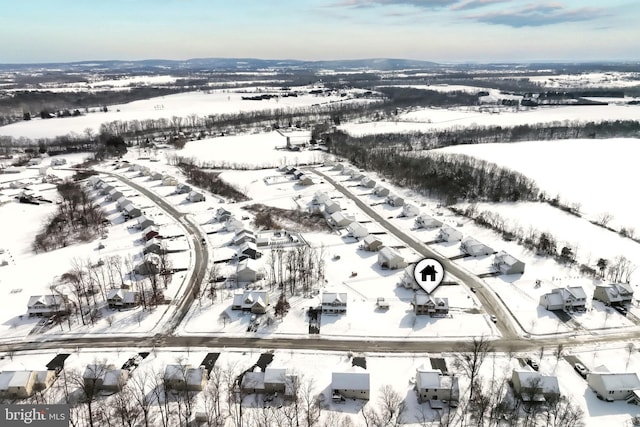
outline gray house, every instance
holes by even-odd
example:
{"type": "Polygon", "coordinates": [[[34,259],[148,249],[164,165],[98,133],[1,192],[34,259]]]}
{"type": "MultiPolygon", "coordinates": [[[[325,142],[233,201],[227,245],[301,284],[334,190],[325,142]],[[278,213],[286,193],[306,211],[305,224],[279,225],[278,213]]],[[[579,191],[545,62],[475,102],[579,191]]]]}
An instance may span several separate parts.
{"type": "Polygon", "coordinates": [[[423,228],[427,229],[430,228],[434,228],[442,226],[442,222],[426,214],[420,214],[415,220],[415,226],[418,228],[423,228]]]}
{"type": "Polygon", "coordinates": [[[499,251],[495,256],[492,265],[499,273],[507,275],[512,274],[523,274],[525,269],[525,264],[514,257],[510,255],[504,251],[499,251]]]}
{"type": "Polygon", "coordinates": [[[458,378],[454,376],[445,375],[439,370],[421,367],[416,369],[415,384],[415,389],[419,403],[423,403],[431,400],[436,401],[458,402],[459,398],[459,391],[458,378]]]}
{"type": "Polygon", "coordinates": [[[382,247],[378,253],[378,263],[382,268],[393,269],[398,269],[407,267],[407,263],[404,258],[392,249],[388,247],[382,247]]]}
{"type": "Polygon", "coordinates": [[[635,372],[609,372],[605,366],[601,366],[592,370],[587,376],[587,384],[596,392],[598,396],[607,401],[626,400],[630,401],[635,399],[640,391],[640,380],[635,372]]]}
{"type": "Polygon", "coordinates": [[[467,236],[461,241],[460,246],[461,251],[466,254],[476,257],[477,256],[488,255],[494,253],[494,249],[487,245],[482,243],[470,236],[467,236]]]}
{"type": "Polygon", "coordinates": [[[634,292],[632,288],[629,284],[621,283],[615,283],[613,284],[609,284],[597,285],[594,292],[593,299],[600,301],[608,305],[623,305],[632,302],[634,292]]]}
{"type": "Polygon", "coordinates": [[[586,307],[586,301],[587,297],[584,289],[580,286],[571,286],[564,288],[555,288],[549,293],[541,295],[540,300],[540,305],[551,311],[561,310],[568,311],[584,311],[586,307]]]}
{"type": "Polygon", "coordinates": [[[369,372],[355,368],[349,371],[337,372],[332,372],[331,390],[333,399],[344,399],[349,398],[365,400],[369,400],[370,394],[370,377],[369,372]]]}
{"type": "Polygon", "coordinates": [[[514,392],[519,398],[526,402],[544,402],[548,400],[557,400],[560,396],[560,391],[557,377],[549,375],[542,375],[528,366],[522,368],[514,369],[512,373],[512,381],[514,392]]]}

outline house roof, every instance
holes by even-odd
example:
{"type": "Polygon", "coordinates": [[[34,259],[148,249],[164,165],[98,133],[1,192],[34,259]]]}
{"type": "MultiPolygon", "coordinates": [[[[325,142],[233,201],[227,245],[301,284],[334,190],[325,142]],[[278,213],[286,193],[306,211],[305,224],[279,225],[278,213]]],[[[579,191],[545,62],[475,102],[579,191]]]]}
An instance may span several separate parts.
{"type": "Polygon", "coordinates": [[[533,370],[529,367],[525,368],[520,368],[514,369],[514,373],[519,379],[521,387],[528,387],[539,379],[539,385],[543,393],[560,393],[560,391],[557,377],[549,375],[542,375],[538,372],[533,370]]]}
{"type": "Polygon", "coordinates": [[[365,226],[356,221],[352,221],[347,227],[348,231],[354,234],[367,234],[368,232],[365,226]]]}
{"type": "Polygon", "coordinates": [[[545,294],[546,296],[547,304],[551,306],[560,306],[564,304],[564,300],[562,295],[560,293],[556,292],[552,292],[545,294]]]}
{"type": "Polygon", "coordinates": [[[110,369],[105,372],[103,382],[103,386],[115,386],[119,385],[122,379],[127,377],[128,371],[121,369],[110,369]]]}
{"type": "Polygon", "coordinates": [[[243,253],[248,250],[257,251],[257,247],[256,243],[248,241],[246,242],[245,242],[240,246],[239,251],[241,253],[243,253]]]}
{"type": "Polygon", "coordinates": [[[416,370],[416,383],[420,388],[427,389],[431,389],[440,388],[441,382],[440,380],[441,374],[440,370],[425,368],[421,367],[416,370]]]}
{"type": "Polygon", "coordinates": [[[371,234],[368,234],[363,240],[364,244],[369,245],[371,245],[377,242],[382,243],[380,239],[375,235],[371,234]]]}
{"type": "Polygon", "coordinates": [[[33,374],[33,371],[22,370],[24,371],[15,371],[8,384],[9,387],[26,387],[30,380],[33,374]]]}
{"type": "Polygon", "coordinates": [[[238,263],[238,272],[243,271],[251,271],[256,272],[258,269],[258,265],[256,261],[257,260],[249,259],[244,259],[238,263]]]}
{"type": "Polygon", "coordinates": [[[388,247],[384,246],[378,253],[379,260],[381,259],[385,261],[397,260],[398,259],[403,259],[399,254],[392,249],[388,247]]]}
{"type": "Polygon", "coordinates": [[[4,371],[0,373],[0,390],[5,391],[7,390],[10,382],[12,378],[15,373],[14,371],[4,371]]]}
{"type": "Polygon", "coordinates": [[[286,368],[277,368],[267,367],[264,372],[264,383],[268,383],[272,384],[279,383],[281,384],[286,382],[286,368]]]}
{"type": "Polygon", "coordinates": [[[602,383],[607,390],[633,390],[640,389],[640,380],[636,373],[622,373],[600,372],[592,372],[588,375],[592,376],[599,377],[602,383]]]}
{"type": "Polygon", "coordinates": [[[267,305],[266,301],[268,296],[267,291],[255,290],[257,291],[244,291],[234,294],[233,303],[231,304],[235,307],[240,307],[243,309],[250,309],[256,305],[266,307],[267,305]]]}
{"type": "Polygon", "coordinates": [[[347,301],[347,293],[329,292],[322,292],[321,296],[322,302],[322,304],[331,304],[337,302],[341,302],[346,303],[347,301]]]}
{"type": "Polygon", "coordinates": [[[243,376],[242,383],[242,387],[246,388],[257,389],[264,389],[264,372],[246,372],[243,376]]]}
{"type": "Polygon", "coordinates": [[[516,259],[516,258],[504,251],[499,251],[495,256],[496,263],[497,262],[511,266],[514,265],[520,261],[516,259]]]}
{"type": "Polygon", "coordinates": [[[332,389],[347,390],[370,390],[370,376],[369,372],[364,371],[359,368],[354,367],[353,370],[340,372],[332,372],[332,380],[331,385],[332,389]]]}
{"type": "Polygon", "coordinates": [[[448,298],[434,297],[432,295],[423,293],[418,291],[414,296],[414,300],[413,301],[415,305],[422,306],[429,304],[433,305],[437,307],[448,308],[449,306],[448,302],[448,298]]]}
{"type": "Polygon", "coordinates": [[[59,305],[64,302],[64,298],[60,295],[34,295],[36,296],[31,296],[28,303],[28,307],[32,307],[36,304],[41,304],[47,306],[59,305]]]}

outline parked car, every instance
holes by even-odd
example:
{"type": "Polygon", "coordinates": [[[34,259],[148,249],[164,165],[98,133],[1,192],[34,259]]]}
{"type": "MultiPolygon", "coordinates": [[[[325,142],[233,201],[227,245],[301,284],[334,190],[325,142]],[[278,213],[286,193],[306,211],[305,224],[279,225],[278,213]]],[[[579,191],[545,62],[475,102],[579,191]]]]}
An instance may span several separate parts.
{"type": "Polygon", "coordinates": [[[539,370],[539,366],[538,362],[530,358],[529,358],[527,359],[526,360],[526,364],[536,371],[538,371],[539,370]]]}
{"type": "Polygon", "coordinates": [[[498,319],[497,320],[497,316],[493,315],[491,315],[490,318],[493,323],[497,323],[498,319]]]}
{"type": "Polygon", "coordinates": [[[574,365],[574,369],[584,378],[586,378],[588,371],[585,366],[580,363],[575,363],[574,365]]]}
{"type": "Polygon", "coordinates": [[[618,311],[621,315],[626,316],[628,312],[626,308],[624,306],[618,305],[614,305],[613,308],[618,311]]]}

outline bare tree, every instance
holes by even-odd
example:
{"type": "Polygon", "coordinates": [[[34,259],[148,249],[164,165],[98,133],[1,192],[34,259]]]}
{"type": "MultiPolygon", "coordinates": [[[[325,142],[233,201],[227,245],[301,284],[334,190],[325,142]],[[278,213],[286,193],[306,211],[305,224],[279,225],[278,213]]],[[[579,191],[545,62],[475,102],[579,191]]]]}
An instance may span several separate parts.
{"type": "Polygon", "coordinates": [[[120,419],[121,425],[131,427],[137,425],[137,421],[142,411],[134,399],[132,390],[126,387],[118,393],[116,393],[112,401],[113,409],[113,413],[115,417],[120,419]]]}
{"type": "Polygon", "coordinates": [[[150,420],[149,417],[151,402],[149,390],[153,378],[146,373],[139,370],[136,370],[134,374],[130,378],[127,384],[130,398],[140,410],[145,427],[149,427],[150,420]]]}
{"type": "Polygon", "coordinates": [[[456,366],[466,375],[470,382],[469,391],[469,400],[473,400],[474,394],[474,389],[477,384],[477,379],[480,368],[491,348],[490,344],[484,336],[472,338],[472,342],[462,346],[464,351],[457,356],[454,362],[456,366]]]}
{"type": "Polygon", "coordinates": [[[547,411],[546,426],[551,427],[584,427],[584,412],[580,407],[574,404],[564,396],[560,396],[560,397],[547,399],[546,405],[547,407],[547,411]]]}
{"type": "Polygon", "coordinates": [[[93,405],[97,396],[108,368],[105,360],[94,359],[93,363],[87,366],[84,374],[72,370],[69,374],[69,381],[80,390],[81,400],[86,406],[88,417],[90,427],[94,427],[94,409],[93,405]]]}
{"type": "Polygon", "coordinates": [[[608,212],[604,212],[600,214],[599,214],[596,219],[597,224],[604,227],[607,227],[610,222],[613,218],[612,214],[608,212]]]}

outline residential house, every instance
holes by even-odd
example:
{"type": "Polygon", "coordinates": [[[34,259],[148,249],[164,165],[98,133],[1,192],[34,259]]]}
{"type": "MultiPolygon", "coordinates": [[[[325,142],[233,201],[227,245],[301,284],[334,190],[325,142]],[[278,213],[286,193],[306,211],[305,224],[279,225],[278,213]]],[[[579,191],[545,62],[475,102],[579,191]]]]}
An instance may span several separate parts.
{"type": "Polygon", "coordinates": [[[631,285],[623,283],[615,283],[611,284],[607,284],[597,285],[594,292],[593,299],[600,301],[608,305],[622,305],[632,302],[634,292],[631,285]]]}
{"type": "Polygon", "coordinates": [[[94,175],[87,179],[87,183],[92,187],[96,187],[97,184],[103,180],[99,177],[100,176],[94,175]]]}
{"type": "Polygon", "coordinates": [[[112,201],[116,201],[123,196],[122,192],[115,188],[112,188],[107,195],[108,200],[112,201]]]}
{"type": "Polygon", "coordinates": [[[440,229],[437,238],[438,241],[445,242],[456,242],[462,240],[463,234],[459,231],[447,225],[443,225],[440,229]]]}
{"type": "Polygon", "coordinates": [[[560,396],[560,392],[557,377],[550,375],[543,375],[528,366],[521,368],[513,369],[511,382],[513,383],[514,394],[525,402],[544,402],[548,400],[557,400],[560,396]]]}
{"type": "Polygon", "coordinates": [[[317,191],[314,195],[312,199],[311,203],[315,205],[321,205],[323,204],[330,199],[329,195],[325,192],[321,191],[317,191]]]}
{"type": "Polygon", "coordinates": [[[447,375],[443,375],[439,369],[427,368],[422,366],[416,369],[415,384],[415,389],[419,403],[423,403],[431,400],[436,401],[458,402],[459,398],[459,392],[458,377],[447,375]]]}
{"type": "Polygon", "coordinates": [[[177,186],[178,184],[178,182],[176,178],[170,175],[164,175],[162,178],[161,184],[164,186],[177,186]]]}
{"type": "Polygon", "coordinates": [[[243,373],[240,387],[242,394],[263,394],[265,391],[264,379],[265,375],[263,371],[251,371],[243,373]]]}
{"type": "Polygon", "coordinates": [[[121,197],[117,199],[116,204],[117,209],[118,209],[121,211],[123,211],[125,206],[132,203],[131,202],[131,201],[124,197],[121,197]]]}
{"type": "Polygon", "coordinates": [[[205,201],[205,196],[200,192],[194,191],[190,191],[187,197],[187,200],[193,203],[205,201]]]}
{"type": "Polygon", "coordinates": [[[141,233],[144,240],[147,242],[155,238],[160,238],[161,236],[158,227],[154,225],[149,225],[141,233]]]}
{"type": "Polygon", "coordinates": [[[152,180],[162,180],[163,178],[163,174],[159,172],[152,172],[149,177],[151,181],[152,180]]]}
{"type": "Polygon", "coordinates": [[[107,295],[107,303],[109,308],[113,309],[130,308],[135,307],[139,304],[140,298],[139,292],[120,288],[112,288],[107,295]]]}
{"type": "Polygon", "coordinates": [[[328,224],[333,227],[340,228],[345,227],[351,223],[355,220],[353,216],[348,216],[339,211],[330,215],[327,219],[328,224]]]}
{"type": "Polygon", "coordinates": [[[227,231],[236,232],[244,228],[244,224],[239,220],[236,218],[232,216],[227,219],[224,224],[223,228],[227,231]]]}
{"type": "Polygon", "coordinates": [[[426,293],[419,291],[414,294],[414,296],[411,305],[413,306],[413,310],[416,315],[428,315],[432,317],[436,317],[447,316],[449,309],[448,298],[435,297],[426,293]]]}
{"type": "Polygon", "coordinates": [[[69,302],[66,295],[53,294],[51,295],[39,295],[31,296],[28,302],[28,308],[27,312],[30,317],[50,317],[54,315],[59,315],[68,313],[69,309],[69,302]]]}
{"type": "Polygon", "coordinates": [[[243,243],[238,250],[237,256],[240,261],[248,258],[254,260],[261,257],[262,253],[257,250],[257,246],[255,243],[247,241],[248,242],[243,243]]]}
{"type": "Polygon", "coordinates": [[[366,188],[374,188],[376,185],[376,181],[368,177],[363,177],[360,182],[359,185],[366,188]]]}
{"type": "Polygon", "coordinates": [[[467,237],[463,238],[460,244],[460,248],[463,253],[476,257],[477,256],[488,255],[494,253],[494,249],[482,243],[470,236],[465,236],[467,237]]]}
{"type": "Polygon", "coordinates": [[[340,163],[336,163],[331,169],[333,171],[341,171],[345,168],[344,164],[340,163]]]}
{"type": "Polygon", "coordinates": [[[352,181],[357,181],[359,182],[365,175],[358,171],[354,172],[356,173],[351,174],[349,180],[352,181]]]}
{"type": "Polygon", "coordinates": [[[571,286],[564,288],[554,288],[551,292],[541,295],[539,304],[548,310],[553,311],[559,310],[570,311],[584,311],[586,308],[586,301],[587,297],[584,289],[580,286],[571,286]]]}
{"type": "Polygon", "coordinates": [[[341,210],[341,207],[339,203],[331,199],[328,200],[324,202],[324,210],[326,214],[330,215],[341,210]]]}
{"type": "Polygon", "coordinates": [[[414,217],[420,214],[420,209],[416,206],[408,203],[403,205],[402,215],[405,217],[414,217]]]}
{"type": "Polygon", "coordinates": [[[404,287],[408,289],[418,290],[422,290],[428,294],[430,294],[441,284],[436,281],[422,281],[419,283],[416,281],[414,276],[415,264],[412,264],[407,266],[404,270],[403,275],[400,281],[399,285],[404,287]]]}
{"type": "Polygon", "coordinates": [[[32,396],[35,391],[35,387],[37,378],[37,374],[35,371],[23,370],[18,371],[3,371],[0,375],[0,398],[17,399],[23,399],[32,396]]]}
{"type": "Polygon", "coordinates": [[[278,393],[284,396],[292,396],[294,390],[292,389],[296,379],[296,375],[288,374],[286,368],[266,367],[264,371],[264,389],[265,393],[278,393]]]}
{"type": "Polygon", "coordinates": [[[299,185],[306,186],[312,185],[314,184],[313,180],[310,176],[306,175],[304,175],[299,178],[298,183],[299,185]]]}
{"type": "Polygon", "coordinates": [[[342,314],[346,313],[347,309],[347,293],[329,292],[324,291],[321,295],[321,308],[322,314],[342,314]]]}
{"type": "Polygon", "coordinates": [[[136,207],[131,203],[125,205],[122,210],[125,217],[125,218],[129,219],[136,218],[142,215],[142,213],[140,209],[136,207]]]}
{"type": "Polygon", "coordinates": [[[396,207],[400,207],[404,205],[404,199],[401,197],[396,195],[390,194],[389,194],[386,199],[386,203],[391,206],[396,207]]]}
{"type": "Polygon", "coordinates": [[[378,253],[378,263],[382,268],[391,269],[398,269],[407,267],[407,263],[404,258],[392,249],[388,247],[382,247],[378,253]]]}
{"type": "Polygon", "coordinates": [[[149,253],[144,256],[142,261],[134,269],[134,273],[140,275],[150,275],[159,274],[161,267],[161,262],[160,258],[157,254],[149,253]]]}
{"type": "Polygon", "coordinates": [[[267,308],[269,305],[269,295],[267,291],[257,290],[247,290],[234,294],[231,310],[240,310],[257,314],[262,314],[266,313],[267,308]]]}
{"type": "Polygon", "coordinates": [[[604,366],[599,366],[587,374],[587,383],[602,399],[607,401],[626,400],[636,399],[636,397],[640,392],[640,380],[636,372],[611,372],[604,366]]]}
{"type": "Polygon", "coordinates": [[[110,368],[105,372],[100,389],[101,390],[114,393],[122,390],[126,384],[129,378],[129,370],[125,369],[119,369],[114,367],[110,368]]]}
{"type": "Polygon", "coordinates": [[[492,264],[495,269],[502,274],[508,275],[511,274],[524,274],[525,265],[523,262],[510,255],[504,251],[499,251],[495,256],[492,264]]]}
{"type": "Polygon", "coordinates": [[[83,373],[82,377],[85,389],[89,390],[93,390],[95,392],[101,390],[106,374],[108,370],[116,369],[115,365],[109,365],[102,363],[93,363],[88,365],[87,365],[83,373]]]}
{"type": "Polygon", "coordinates": [[[236,273],[236,281],[239,283],[248,283],[255,282],[259,277],[258,273],[259,269],[255,260],[251,259],[244,259],[238,263],[236,273]]]}
{"type": "Polygon", "coordinates": [[[376,251],[380,250],[383,246],[383,243],[376,235],[370,234],[364,238],[361,245],[361,248],[367,251],[376,251]]]}
{"type": "Polygon", "coordinates": [[[155,224],[155,222],[151,219],[145,216],[146,215],[141,215],[141,216],[137,218],[137,228],[140,230],[145,230],[147,227],[156,225],[155,224]]]}
{"type": "Polygon", "coordinates": [[[349,398],[365,400],[369,400],[370,394],[370,374],[358,367],[353,367],[350,371],[332,372],[331,392],[334,399],[339,398],[345,399],[349,398]]]}
{"type": "Polygon", "coordinates": [[[426,214],[420,214],[415,220],[415,226],[418,228],[423,228],[427,229],[430,228],[434,228],[442,226],[442,222],[426,214]]]}
{"type": "Polygon", "coordinates": [[[106,195],[108,195],[110,191],[114,189],[115,187],[109,184],[105,184],[100,187],[100,190],[101,194],[106,195]]]}
{"type": "Polygon", "coordinates": [[[178,194],[189,194],[192,190],[190,186],[186,184],[182,183],[180,183],[176,185],[176,188],[175,193],[178,194]]]}
{"type": "Polygon", "coordinates": [[[293,177],[295,180],[299,180],[305,175],[303,171],[299,170],[297,170],[297,171],[293,173],[293,177]]]}
{"type": "Polygon", "coordinates": [[[220,207],[216,210],[216,213],[214,219],[219,222],[223,222],[233,217],[233,214],[229,211],[224,208],[220,207]]]}
{"type": "Polygon", "coordinates": [[[151,253],[161,255],[167,252],[165,245],[164,246],[163,241],[157,238],[153,238],[145,243],[143,250],[143,254],[151,253]]]}
{"type": "Polygon", "coordinates": [[[348,236],[356,238],[362,238],[368,235],[369,235],[369,233],[365,226],[356,221],[352,221],[346,228],[348,233],[348,236]]]}
{"type": "Polygon", "coordinates": [[[250,230],[242,229],[236,233],[232,239],[232,245],[236,246],[241,245],[246,242],[249,242],[256,243],[256,237],[254,233],[250,230]]]}
{"type": "Polygon", "coordinates": [[[208,381],[208,374],[204,366],[202,366],[195,368],[188,364],[187,365],[177,364],[170,364],[165,367],[163,379],[165,389],[179,391],[193,391],[195,392],[202,391],[205,387],[208,381]]]}
{"type": "Polygon", "coordinates": [[[378,196],[379,197],[385,197],[389,195],[389,189],[385,187],[379,185],[375,187],[373,191],[374,195],[378,196]]]}

